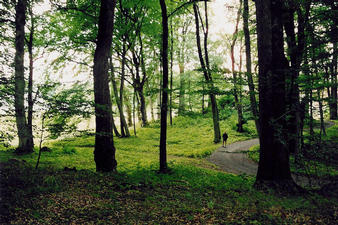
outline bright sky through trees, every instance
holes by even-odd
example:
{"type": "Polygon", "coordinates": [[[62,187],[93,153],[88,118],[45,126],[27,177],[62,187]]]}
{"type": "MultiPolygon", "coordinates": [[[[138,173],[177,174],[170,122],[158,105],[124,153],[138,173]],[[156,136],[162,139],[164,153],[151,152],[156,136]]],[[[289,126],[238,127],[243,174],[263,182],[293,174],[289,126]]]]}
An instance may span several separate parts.
{"type": "MultiPolygon", "coordinates": [[[[228,13],[235,15],[237,8],[229,8],[226,6],[236,6],[238,3],[238,1],[232,0],[214,0],[209,3],[210,16],[210,21],[209,32],[211,41],[215,41],[221,38],[220,35],[228,34],[232,34],[235,26],[233,21],[231,21],[231,15],[228,13]]],[[[73,62],[69,62],[66,67],[54,74],[49,72],[50,78],[60,79],[61,76],[62,81],[66,83],[71,82],[78,80],[88,80],[88,76],[91,76],[91,71],[79,71],[78,65],[73,62]]],[[[51,53],[46,53],[35,61],[35,79],[37,82],[41,81],[44,75],[44,71],[48,69],[50,72],[50,68],[49,64],[59,57],[59,55],[56,51],[51,53]]],[[[35,14],[41,14],[51,8],[49,0],[45,0],[42,2],[36,4],[35,9],[35,14]]],[[[229,59],[228,53],[222,57],[226,57],[224,61],[226,67],[230,68],[229,59]]],[[[222,52],[226,46],[225,46],[217,52],[222,52]]],[[[174,65],[174,70],[178,70],[178,66],[174,65]]]]}

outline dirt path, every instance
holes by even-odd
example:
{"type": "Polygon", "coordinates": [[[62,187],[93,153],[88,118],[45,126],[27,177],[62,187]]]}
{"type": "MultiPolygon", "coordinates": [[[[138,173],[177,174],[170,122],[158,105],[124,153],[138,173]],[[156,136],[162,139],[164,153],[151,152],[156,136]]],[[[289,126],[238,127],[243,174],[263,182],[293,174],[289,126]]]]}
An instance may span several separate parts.
{"type": "MultiPolygon", "coordinates": [[[[259,145],[259,139],[253,139],[251,140],[237,142],[227,145],[226,148],[220,146],[207,160],[212,163],[217,165],[221,170],[239,175],[239,174],[256,175],[258,167],[258,164],[249,159],[246,153],[253,145],[259,145]]],[[[316,188],[320,187],[324,184],[329,182],[329,181],[317,178],[315,179],[310,179],[303,175],[292,174],[293,179],[298,185],[316,188]]]]}
{"type": "Polygon", "coordinates": [[[215,164],[220,167],[224,171],[236,174],[242,174],[244,173],[250,175],[256,175],[258,167],[258,165],[254,162],[248,158],[246,153],[252,145],[259,145],[259,139],[254,139],[250,140],[237,142],[227,145],[226,148],[220,146],[207,160],[215,164]]]}

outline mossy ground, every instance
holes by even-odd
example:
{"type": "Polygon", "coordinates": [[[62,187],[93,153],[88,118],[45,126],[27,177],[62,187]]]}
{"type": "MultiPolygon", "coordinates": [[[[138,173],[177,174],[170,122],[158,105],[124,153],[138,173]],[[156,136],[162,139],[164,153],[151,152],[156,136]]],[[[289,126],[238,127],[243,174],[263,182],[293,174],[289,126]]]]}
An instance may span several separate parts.
{"type": "MultiPolygon", "coordinates": [[[[337,220],[338,203],[336,196],[324,196],[313,193],[296,196],[282,196],[272,192],[264,193],[253,188],[254,177],[246,176],[238,176],[217,171],[216,167],[203,158],[219,146],[212,143],[213,137],[211,118],[192,118],[184,117],[175,119],[173,126],[168,129],[168,147],[170,174],[158,174],[158,139],[159,129],[156,123],[147,128],[140,129],[137,137],[119,139],[115,138],[117,153],[118,173],[96,174],[93,156],[94,137],[87,136],[48,143],[53,152],[43,152],[39,169],[33,169],[37,158],[37,153],[23,156],[14,156],[12,151],[0,151],[1,171],[1,223],[22,224],[334,224],[337,220]],[[64,166],[77,168],[77,172],[63,170],[64,166]]],[[[221,130],[227,130],[230,142],[251,138],[252,134],[239,134],[232,130],[232,126],[224,122],[221,130]]]]}

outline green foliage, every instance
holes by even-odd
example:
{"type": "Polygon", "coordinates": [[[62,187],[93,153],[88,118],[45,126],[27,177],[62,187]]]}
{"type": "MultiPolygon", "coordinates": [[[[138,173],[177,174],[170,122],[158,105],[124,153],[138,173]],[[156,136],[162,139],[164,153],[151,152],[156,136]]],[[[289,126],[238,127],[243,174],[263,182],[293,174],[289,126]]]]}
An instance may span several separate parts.
{"type": "Polygon", "coordinates": [[[88,83],[77,83],[73,84],[69,89],[59,83],[55,83],[48,81],[44,85],[40,87],[41,96],[42,100],[39,104],[42,108],[43,112],[42,113],[45,120],[44,122],[50,134],[50,138],[54,139],[59,137],[61,134],[65,134],[70,133],[75,131],[79,122],[80,122],[80,118],[88,118],[93,113],[92,104],[90,97],[88,97],[88,93],[92,93],[91,92],[88,87],[88,83]]]}
{"type": "Polygon", "coordinates": [[[258,163],[259,161],[259,153],[260,147],[259,145],[255,145],[253,146],[249,149],[248,154],[247,152],[249,158],[255,162],[258,163]]]}
{"type": "Polygon", "coordinates": [[[63,146],[62,151],[63,154],[67,154],[71,155],[76,153],[76,151],[75,147],[67,146],[63,146]]]}

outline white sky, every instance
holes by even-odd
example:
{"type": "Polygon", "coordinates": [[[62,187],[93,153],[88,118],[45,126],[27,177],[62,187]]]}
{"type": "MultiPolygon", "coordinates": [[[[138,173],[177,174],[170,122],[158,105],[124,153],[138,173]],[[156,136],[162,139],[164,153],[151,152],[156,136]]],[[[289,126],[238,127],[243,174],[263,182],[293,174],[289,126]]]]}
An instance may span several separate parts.
{"type": "MultiPolygon", "coordinates": [[[[211,10],[211,13],[209,13],[209,21],[210,23],[209,28],[210,40],[214,41],[220,38],[219,34],[233,34],[235,26],[234,21],[230,21],[230,17],[234,18],[236,15],[236,10],[231,12],[227,9],[225,5],[229,5],[233,6],[238,4],[240,0],[214,0],[208,3],[209,10],[211,10]]],[[[37,81],[41,80],[44,75],[44,71],[47,69],[52,73],[50,68],[48,66],[48,62],[50,62],[57,58],[57,52],[52,54],[47,54],[42,58],[35,61],[35,69],[34,74],[37,81]]],[[[76,68],[76,64],[72,63],[68,63],[68,66],[61,71],[59,75],[63,74],[62,78],[61,78],[63,82],[70,82],[76,80],[87,79],[93,71],[87,71],[77,75],[77,77],[72,76],[72,74],[75,74],[74,68],[76,68]]],[[[49,0],[42,0],[44,1],[35,5],[35,10],[38,15],[50,9],[50,5],[49,0]]],[[[224,67],[230,67],[229,62],[228,52],[225,56],[224,67]]],[[[58,75],[54,74],[50,74],[51,76],[56,78],[58,75]]],[[[219,53],[225,50],[218,50],[219,53]]]]}

